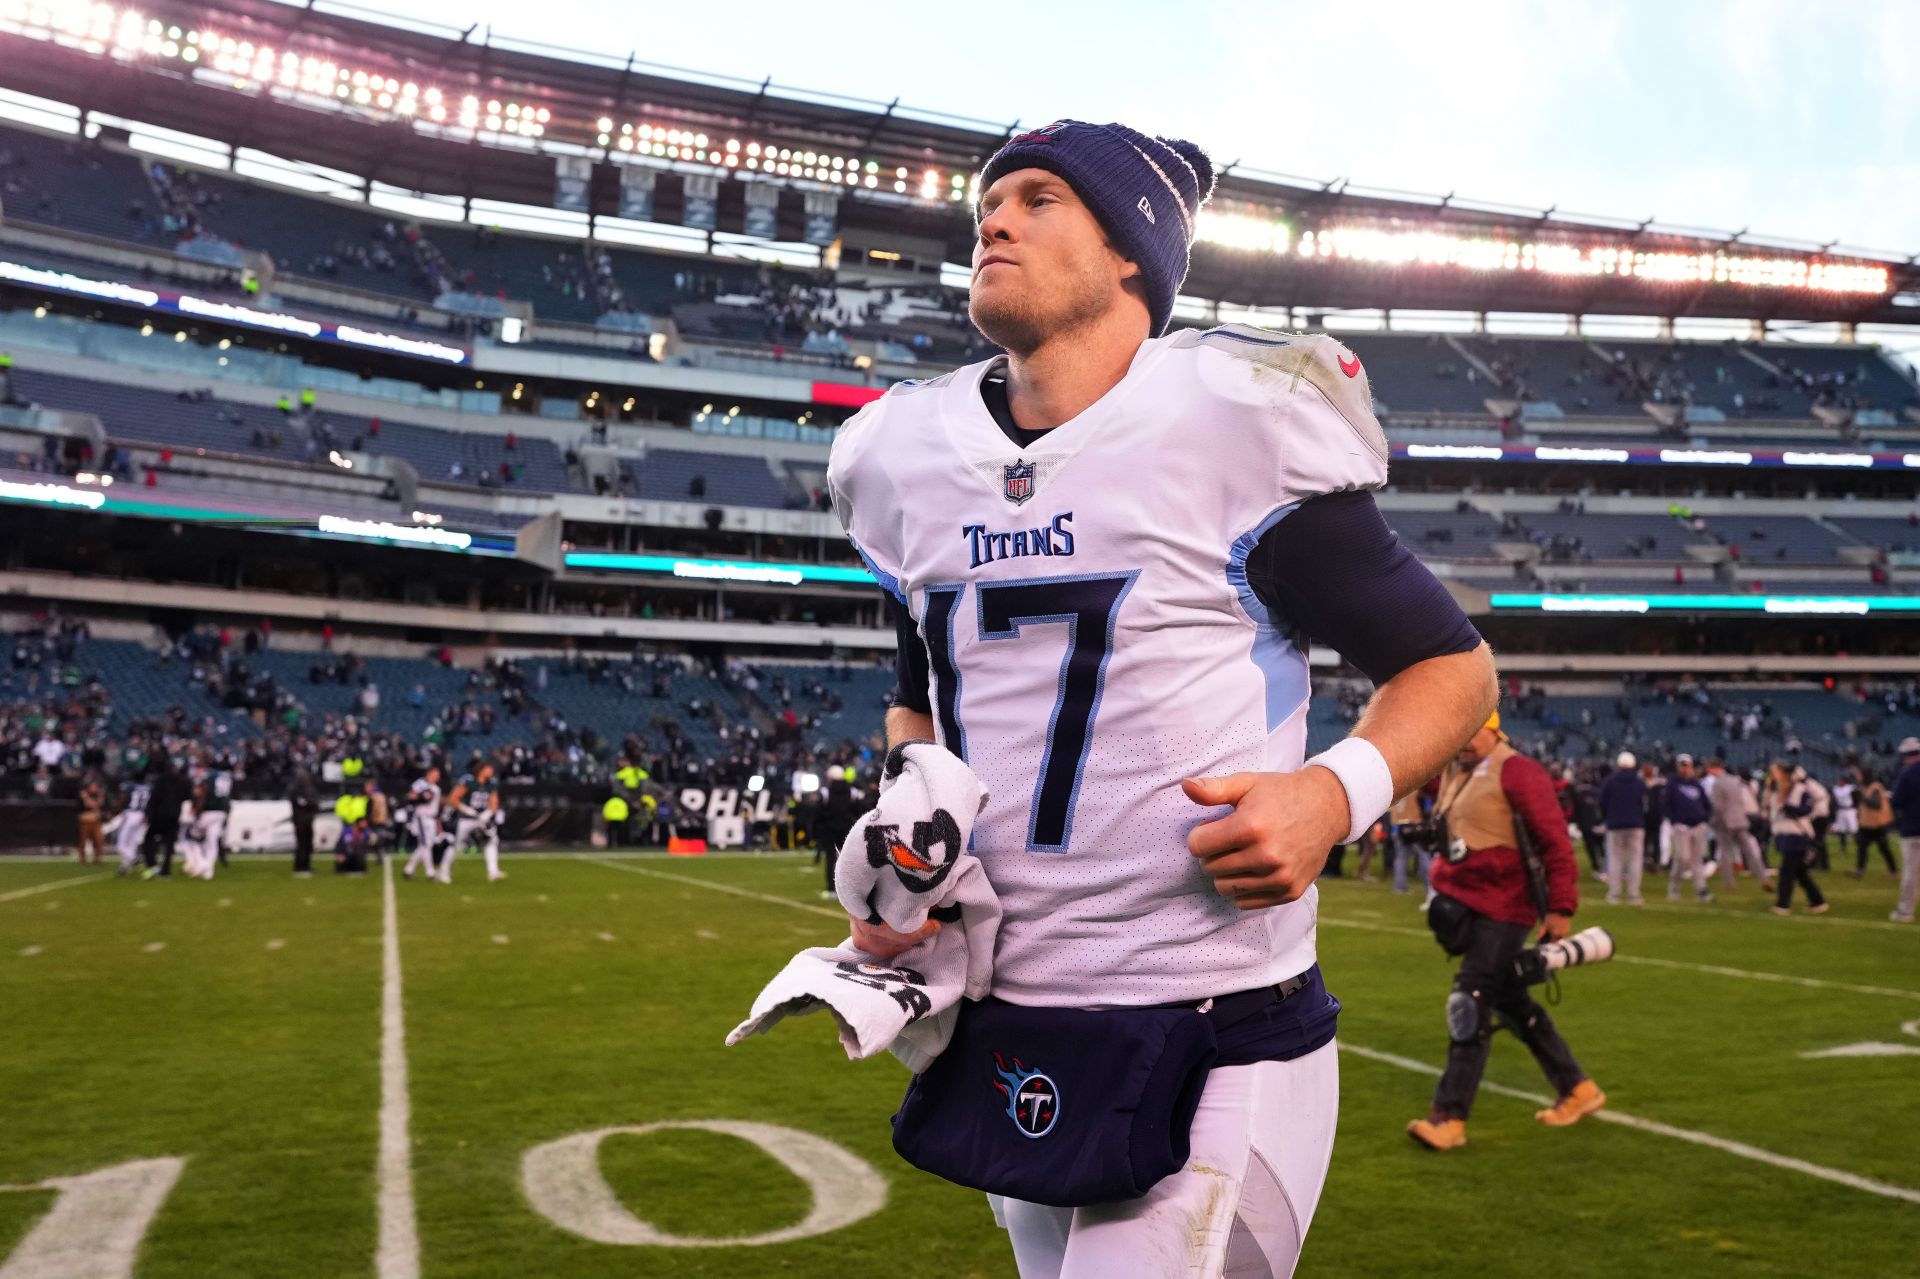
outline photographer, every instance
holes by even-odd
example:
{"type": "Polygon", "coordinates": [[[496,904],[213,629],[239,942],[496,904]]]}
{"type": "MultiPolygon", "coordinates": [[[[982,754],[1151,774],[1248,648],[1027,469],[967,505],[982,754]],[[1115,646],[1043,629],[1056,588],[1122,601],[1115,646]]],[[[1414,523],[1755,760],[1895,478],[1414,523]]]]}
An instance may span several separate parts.
{"type": "Polygon", "coordinates": [[[1525,1043],[1553,1084],[1559,1101],[1535,1116],[1541,1123],[1565,1127],[1604,1105],[1605,1095],[1587,1076],[1516,968],[1534,923],[1542,923],[1536,943],[1565,939],[1578,903],[1577,876],[1566,825],[1547,773],[1538,763],[1517,753],[1500,730],[1497,711],[1464,747],[1443,775],[1433,817],[1443,825],[1447,851],[1433,863],[1429,922],[1444,949],[1463,958],[1447,1000],[1448,1056],[1428,1117],[1409,1123],[1408,1134],[1434,1150],[1449,1150],[1466,1143],[1466,1123],[1488,1059],[1496,1018],[1525,1043]],[[1531,873],[1522,843],[1537,851],[1537,871],[1531,873]]]}

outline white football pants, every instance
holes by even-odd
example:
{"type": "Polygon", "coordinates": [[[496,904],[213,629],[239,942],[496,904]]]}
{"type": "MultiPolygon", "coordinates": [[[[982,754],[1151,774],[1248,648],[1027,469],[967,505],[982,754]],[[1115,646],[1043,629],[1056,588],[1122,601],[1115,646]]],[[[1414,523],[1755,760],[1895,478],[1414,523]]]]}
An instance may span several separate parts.
{"type": "Polygon", "coordinates": [[[144,812],[124,811],[119,820],[116,833],[116,849],[122,870],[130,870],[140,864],[140,851],[147,829],[147,820],[144,812]]]}
{"type": "Polygon", "coordinates": [[[1332,1043],[1295,1060],[1218,1068],[1210,1072],[1191,1130],[1191,1152],[1187,1164],[1137,1200],[1089,1207],[1061,1208],[989,1196],[997,1222],[1009,1231],[1020,1279],[1117,1279],[1121,1276],[1152,1276],[1162,1279],[1285,1279],[1293,1273],[1327,1175],[1339,1106],[1337,1046],[1332,1043]]]}
{"type": "Polygon", "coordinates": [[[489,815],[483,815],[474,817],[461,817],[456,825],[453,846],[456,851],[466,848],[470,842],[477,842],[482,849],[487,875],[490,881],[499,878],[499,844],[497,828],[489,815]]]}
{"type": "Polygon", "coordinates": [[[191,876],[212,880],[218,863],[218,852],[227,814],[223,811],[211,811],[202,814],[180,832],[176,840],[176,849],[183,860],[186,873],[191,876]]]}
{"type": "Polygon", "coordinates": [[[412,829],[416,837],[417,844],[404,869],[404,875],[411,877],[417,866],[424,867],[427,877],[434,877],[433,855],[439,836],[439,825],[436,815],[416,811],[412,823],[412,829]]]}

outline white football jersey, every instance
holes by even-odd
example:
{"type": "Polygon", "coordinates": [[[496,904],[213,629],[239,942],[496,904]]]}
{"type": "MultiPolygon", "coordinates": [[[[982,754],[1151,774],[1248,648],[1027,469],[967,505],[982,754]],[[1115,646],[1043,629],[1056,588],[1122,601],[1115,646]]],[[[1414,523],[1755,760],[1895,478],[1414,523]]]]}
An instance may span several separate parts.
{"type": "Polygon", "coordinates": [[[1285,907],[1242,913],[1216,891],[1185,843],[1189,830],[1228,811],[1196,807],[1180,789],[1181,778],[1301,767],[1309,686],[1306,658],[1248,586],[1245,562],[1262,535],[1305,498],[1384,484],[1388,452],[1359,360],[1334,340],[1234,325],[1145,341],[1122,380],[1079,416],[1020,449],[996,425],[979,391],[993,360],[891,390],[840,428],[828,474],[837,513],[879,581],[908,606],[928,647],[931,704],[939,740],[967,760],[991,792],[971,841],[1004,905],[993,993],[1023,1005],[1126,1006],[1194,999],[1281,981],[1313,965],[1316,891],[1285,907]]]}

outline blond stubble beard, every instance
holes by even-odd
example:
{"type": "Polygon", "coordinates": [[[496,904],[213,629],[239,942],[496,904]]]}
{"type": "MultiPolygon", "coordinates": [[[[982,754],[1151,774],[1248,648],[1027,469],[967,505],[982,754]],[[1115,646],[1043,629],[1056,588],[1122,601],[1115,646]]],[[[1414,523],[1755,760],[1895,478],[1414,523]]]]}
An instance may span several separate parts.
{"type": "MultiPolygon", "coordinates": [[[[976,291],[970,298],[968,315],[982,334],[1012,356],[1027,357],[1047,344],[1088,326],[1103,317],[1115,302],[1116,289],[1112,288],[1098,266],[1070,272],[1066,288],[1052,291],[1030,288],[1006,289],[984,296],[976,291]]],[[[1017,266],[1015,272],[1028,269],[1017,266]]]]}

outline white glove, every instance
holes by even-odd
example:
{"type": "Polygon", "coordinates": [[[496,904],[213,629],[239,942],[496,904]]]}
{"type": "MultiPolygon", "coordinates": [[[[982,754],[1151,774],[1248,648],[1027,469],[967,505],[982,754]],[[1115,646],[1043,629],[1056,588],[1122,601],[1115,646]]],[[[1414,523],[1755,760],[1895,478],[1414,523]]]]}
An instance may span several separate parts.
{"type": "Polygon", "coordinates": [[[875,807],[855,823],[843,845],[835,870],[835,889],[842,906],[856,919],[882,922],[894,930],[910,933],[924,925],[944,881],[968,846],[972,825],[988,799],[988,791],[963,760],[932,741],[908,741],[895,746],[887,755],[875,807]]]}

